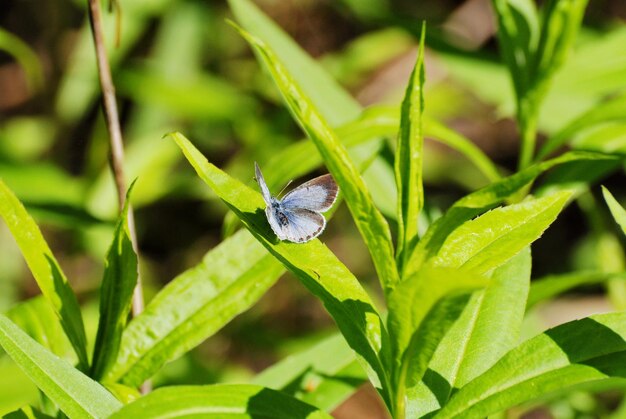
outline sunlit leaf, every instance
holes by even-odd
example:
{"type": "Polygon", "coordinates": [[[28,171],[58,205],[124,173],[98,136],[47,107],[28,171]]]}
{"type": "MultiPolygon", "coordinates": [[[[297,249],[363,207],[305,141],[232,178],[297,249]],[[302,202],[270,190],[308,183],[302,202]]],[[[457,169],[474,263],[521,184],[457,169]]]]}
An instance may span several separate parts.
{"type": "Polygon", "coordinates": [[[473,220],[468,221],[452,232],[445,241],[433,261],[436,266],[449,267],[462,267],[481,273],[485,273],[501,265],[535,240],[540,237],[543,232],[556,218],[571,195],[568,191],[563,191],[547,197],[535,199],[528,199],[520,203],[492,210],[473,220]]]}
{"type": "Polygon", "coordinates": [[[285,269],[246,231],[240,231],[207,253],[201,263],[179,275],[158,293],[141,314],[133,319],[124,331],[117,360],[105,378],[107,382],[119,381],[132,386],[138,386],[160,369],[165,363],[174,360],[218,331],[235,316],[252,306],[276,281],[285,269]]]}
{"type": "Polygon", "coordinates": [[[237,29],[256,51],[273,78],[291,112],[308,136],[316,146],[329,170],[340,187],[355,222],[369,250],[383,288],[387,289],[398,282],[398,274],[395,263],[391,234],[386,220],[374,204],[358,169],[349,156],[345,147],[312,102],[305,95],[300,87],[287,69],[273,52],[264,42],[241,29],[237,29]]]}
{"type": "Polygon", "coordinates": [[[115,361],[119,350],[121,337],[129,316],[134,290],[137,283],[138,275],[137,257],[132,242],[128,224],[128,216],[130,196],[134,183],[130,187],[114,233],[114,237],[108,253],[100,293],[100,314],[91,368],[91,377],[97,380],[102,378],[115,361]]]}
{"type": "Polygon", "coordinates": [[[229,176],[207,161],[205,157],[181,134],[176,133],[171,135],[201,178],[235,213],[263,246],[288,269],[314,294],[323,302],[325,307],[334,319],[347,342],[369,365],[374,370],[370,377],[376,387],[383,386],[381,391],[386,392],[388,380],[385,364],[389,362],[388,338],[382,320],[367,294],[352,274],[318,238],[302,244],[279,241],[269,227],[264,211],[265,205],[260,193],[254,191],[229,176]]]}
{"type": "Polygon", "coordinates": [[[367,380],[367,376],[357,361],[354,353],[340,334],[336,334],[272,365],[254,377],[251,383],[279,390],[324,410],[331,411],[353,393],[367,380]]]}
{"type": "Polygon", "coordinates": [[[607,188],[602,187],[603,196],[615,220],[621,228],[625,235],[626,233],[626,210],[620,205],[607,188]]]}
{"type": "Polygon", "coordinates": [[[613,280],[626,280],[626,273],[615,273],[594,271],[588,272],[581,271],[563,274],[551,275],[533,280],[528,297],[527,307],[530,308],[542,301],[545,301],[577,287],[588,285],[593,285],[613,280]]]}
{"type": "MultiPolygon", "coordinates": [[[[250,0],[230,0],[229,4],[239,24],[249,32],[263,40],[276,55],[301,89],[304,95],[310,100],[314,107],[331,127],[338,127],[357,119],[362,109],[360,104],[314,59],[302,48],[281,28],[267,16],[250,0]]],[[[393,175],[393,168],[381,157],[377,157],[375,167],[363,176],[367,183],[378,178],[393,175]]],[[[387,202],[395,202],[395,189],[376,189],[370,191],[377,206],[381,209],[387,202]]],[[[364,148],[354,148],[349,151],[350,156],[357,165],[359,161],[369,160],[371,151],[369,146],[364,148]]],[[[380,140],[369,137],[371,143],[375,146],[380,140]]],[[[295,178],[287,177],[282,182],[295,178]]]]}
{"type": "Polygon", "coordinates": [[[593,316],[561,325],[523,343],[508,353],[490,369],[467,384],[452,396],[448,404],[436,414],[434,418],[451,418],[460,415],[464,418],[481,418],[519,404],[571,391],[573,387],[579,388],[606,380],[610,377],[623,379],[626,375],[623,367],[626,356],[626,313],[611,313],[602,315],[593,316]]]}
{"type": "Polygon", "coordinates": [[[57,357],[23,332],[4,315],[0,315],[0,344],[11,357],[46,395],[66,414],[70,417],[81,417],[106,418],[121,407],[121,403],[99,384],[83,374],[66,361],[57,357]]]}
{"type": "Polygon", "coordinates": [[[228,0],[229,5],[238,22],[249,32],[263,39],[272,49],[317,109],[324,113],[325,119],[334,127],[351,121],[358,117],[361,110],[360,105],[313,59],[275,23],[262,12],[251,0],[228,0]]]}
{"type": "Polygon", "coordinates": [[[181,418],[202,417],[250,419],[258,418],[291,419],[297,418],[306,419],[313,419],[332,418],[328,414],[310,405],[277,391],[254,385],[232,384],[224,384],[208,386],[177,386],[160,388],[151,393],[124,407],[110,418],[114,419],[144,417],[159,418],[172,417],[181,418]]]}
{"type": "Polygon", "coordinates": [[[437,346],[453,323],[460,314],[468,300],[469,293],[487,284],[487,278],[470,271],[431,267],[427,266],[398,284],[389,297],[389,310],[388,325],[392,342],[394,346],[395,392],[396,408],[403,410],[407,389],[416,385],[422,378],[437,346]]]}
{"type": "Polygon", "coordinates": [[[3,415],[3,419],[53,419],[53,416],[49,416],[38,410],[30,406],[26,406],[14,411],[3,415]]]}
{"type": "Polygon", "coordinates": [[[397,217],[398,225],[396,256],[400,272],[418,238],[418,217],[424,203],[424,195],[422,175],[424,144],[424,135],[422,123],[422,115],[424,111],[424,50],[425,24],[423,24],[417,61],[412,71],[401,108],[400,128],[396,146],[396,151],[394,164],[398,201],[397,217]]]}
{"type": "Polygon", "coordinates": [[[467,221],[513,197],[525,188],[529,188],[537,177],[544,172],[558,165],[575,161],[595,161],[614,162],[618,161],[617,157],[598,153],[580,152],[571,152],[558,157],[530,167],[511,176],[489,185],[460,199],[440,218],[432,224],[420,241],[407,265],[411,270],[417,270],[427,260],[437,255],[444,242],[454,230],[467,221]]]}
{"type": "Polygon", "coordinates": [[[572,139],[575,135],[584,130],[599,124],[614,120],[626,120],[626,95],[620,95],[597,105],[582,114],[566,125],[549,138],[542,146],[537,155],[538,160],[542,159],[572,139]]]}
{"type": "Polygon", "coordinates": [[[531,258],[529,249],[525,249],[499,268],[495,270],[485,290],[474,293],[460,317],[442,340],[434,354],[427,374],[412,394],[409,394],[410,411],[416,416],[422,416],[444,405],[455,389],[461,387],[489,368],[518,343],[521,326],[526,306],[526,302],[530,281],[531,258]],[[425,399],[433,400],[428,404],[425,399]]]}
{"type": "Polygon", "coordinates": [[[0,214],[6,223],[14,237],[33,275],[43,294],[53,306],[70,341],[78,357],[79,363],[83,369],[87,369],[86,339],[82,317],[76,297],[66,279],[34,220],[30,217],[21,203],[0,179],[0,214]]]}
{"type": "Polygon", "coordinates": [[[48,301],[42,295],[34,298],[21,302],[10,309],[6,314],[8,318],[12,321],[36,341],[57,355],[62,356],[66,355],[72,351],[71,346],[61,326],[59,319],[56,315],[54,310],[48,301]]]}

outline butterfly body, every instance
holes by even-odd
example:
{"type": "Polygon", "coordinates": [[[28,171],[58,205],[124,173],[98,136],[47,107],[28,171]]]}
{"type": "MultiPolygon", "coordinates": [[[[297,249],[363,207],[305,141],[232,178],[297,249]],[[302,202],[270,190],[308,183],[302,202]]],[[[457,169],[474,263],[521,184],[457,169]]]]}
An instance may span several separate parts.
{"type": "Polygon", "coordinates": [[[283,199],[279,199],[271,195],[258,166],[255,162],[256,179],[261,189],[266,206],[265,212],[270,226],[279,239],[299,243],[307,242],[320,235],[325,228],[326,220],[320,213],[329,210],[335,201],[339,190],[337,185],[329,174],[315,178],[297,187],[285,195],[283,199]]]}

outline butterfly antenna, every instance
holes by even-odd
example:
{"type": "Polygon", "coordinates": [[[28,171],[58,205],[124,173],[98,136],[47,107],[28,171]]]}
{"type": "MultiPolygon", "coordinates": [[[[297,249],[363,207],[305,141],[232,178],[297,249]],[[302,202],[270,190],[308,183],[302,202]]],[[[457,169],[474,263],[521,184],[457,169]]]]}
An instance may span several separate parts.
{"type": "Polygon", "coordinates": [[[287,183],[276,196],[280,196],[283,192],[293,181],[294,180],[289,180],[287,183]]]}

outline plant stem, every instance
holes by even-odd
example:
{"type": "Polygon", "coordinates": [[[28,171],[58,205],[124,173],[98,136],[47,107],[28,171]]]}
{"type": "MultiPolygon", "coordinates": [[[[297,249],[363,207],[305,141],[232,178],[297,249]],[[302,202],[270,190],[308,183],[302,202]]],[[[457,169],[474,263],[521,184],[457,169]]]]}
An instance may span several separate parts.
{"type": "MultiPolygon", "coordinates": [[[[111,166],[117,191],[120,212],[124,206],[126,197],[126,184],[124,172],[124,149],[114,86],[104,40],[100,3],[100,0],[88,0],[88,11],[95,48],[99,78],[102,92],[105,118],[109,136],[111,152],[111,166]]],[[[132,314],[134,318],[144,310],[144,304],[141,280],[138,272],[137,284],[134,290],[132,304],[132,314]]],[[[138,254],[138,247],[133,210],[129,205],[128,220],[128,226],[134,250],[138,254]]],[[[143,391],[147,387],[142,387],[143,391]]]]}
{"type": "Polygon", "coordinates": [[[522,170],[529,166],[532,163],[535,150],[537,127],[537,117],[536,108],[530,99],[522,99],[518,105],[518,126],[520,131],[521,145],[520,155],[518,165],[518,170],[522,170]]]}

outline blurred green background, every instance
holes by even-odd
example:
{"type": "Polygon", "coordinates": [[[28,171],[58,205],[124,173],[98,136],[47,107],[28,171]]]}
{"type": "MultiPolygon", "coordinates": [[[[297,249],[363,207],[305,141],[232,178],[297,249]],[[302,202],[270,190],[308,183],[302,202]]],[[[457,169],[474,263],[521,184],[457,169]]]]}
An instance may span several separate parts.
{"type": "MultiPolygon", "coordinates": [[[[202,185],[173,144],[161,136],[174,130],[186,133],[212,162],[236,177],[252,183],[254,160],[262,165],[303,136],[243,40],[224,20],[233,16],[225,1],[157,0],[119,1],[119,12],[105,13],[106,34],[126,145],[127,179],[138,178],[133,197],[141,256],[141,272],[147,300],[170,279],[197,262],[232,229],[223,229],[226,207],[202,185]],[[114,45],[119,29],[119,46],[114,45]]],[[[4,0],[0,9],[0,176],[15,192],[39,223],[82,303],[92,343],[97,320],[97,295],[106,248],[112,235],[118,203],[108,164],[108,138],[102,115],[94,52],[84,2],[17,0],[4,0]]],[[[426,113],[471,139],[507,173],[514,169],[519,147],[513,116],[514,97],[506,69],[500,62],[495,37],[495,23],[488,0],[444,1],[374,0],[260,0],[255,3],[310,54],[364,107],[399,103],[416,55],[416,39],[422,20],[428,21],[426,113]]],[[[287,275],[253,308],[189,354],[167,366],[154,380],[156,386],[177,383],[205,383],[241,380],[333,331],[333,324],[319,303],[287,275]]],[[[539,118],[541,140],[605,99],[626,92],[626,2],[620,0],[591,1],[576,46],[564,68],[558,74],[539,118]]],[[[599,189],[593,188],[566,211],[534,247],[533,277],[587,268],[624,270],[624,246],[603,206],[597,204],[599,189]]],[[[438,143],[427,142],[425,175],[428,216],[436,216],[460,196],[487,183],[487,179],[461,155],[438,143]]],[[[341,207],[322,239],[373,293],[379,293],[372,264],[345,207],[341,207]]],[[[5,226],[0,223],[0,311],[37,295],[39,291],[5,226]]],[[[600,286],[579,291],[568,299],[545,307],[529,320],[529,331],[594,311],[611,310],[600,286]]],[[[0,377],[15,376],[15,381],[0,381],[0,414],[36,399],[37,390],[7,357],[0,354],[0,377]]],[[[571,147],[614,152],[626,152],[626,122],[616,122],[575,134],[571,147]]],[[[593,399],[584,394],[553,404],[551,412],[559,417],[583,417],[608,409],[618,396],[593,399]]],[[[377,400],[366,390],[336,412],[337,417],[353,417],[363,410],[375,416],[377,400]]],[[[388,189],[394,190],[393,179],[364,175],[383,213],[395,212],[395,204],[383,198],[388,189]]],[[[602,180],[619,199],[626,197],[623,170],[602,180]]],[[[389,164],[392,153],[386,148],[372,166],[389,164]]]]}

